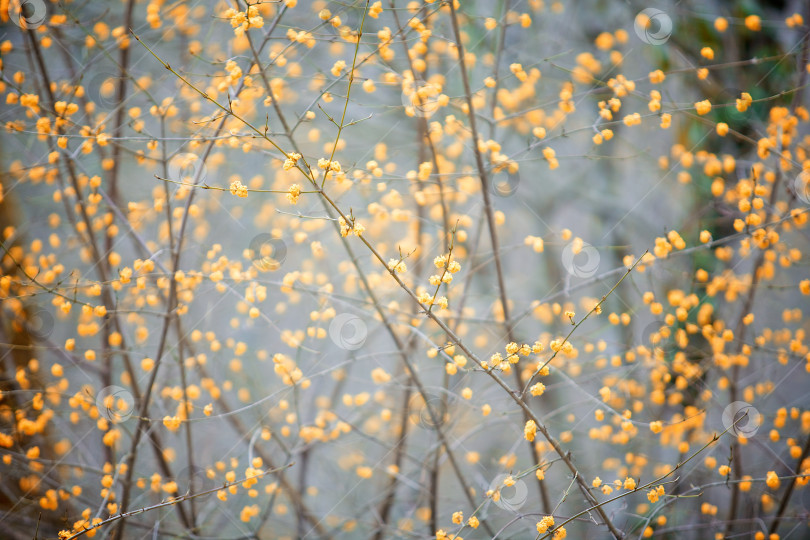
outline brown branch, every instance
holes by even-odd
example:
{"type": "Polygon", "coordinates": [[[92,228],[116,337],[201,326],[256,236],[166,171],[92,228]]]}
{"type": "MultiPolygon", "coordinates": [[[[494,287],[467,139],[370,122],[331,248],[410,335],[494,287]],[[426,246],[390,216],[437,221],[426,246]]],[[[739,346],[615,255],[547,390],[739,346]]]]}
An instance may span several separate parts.
{"type": "MultiPolygon", "coordinates": [[[[504,328],[509,342],[516,342],[513,323],[510,317],[506,287],[500,256],[500,248],[492,206],[489,180],[482,153],[479,146],[479,137],[476,122],[468,71],[466,65],[464,46],[461,37],[454,3],[450,2],[451,21],[454,33],[462,80],[464,88],[472,139],[472,146],[480,179],[486,219],[493,252],[498,288],[499,297],[503,312],[504,322],[504,328]]],[[[538,479],[538,485],[541,498],[543,511],[548,513],[551,507],[545,481],[538,479]]],[[[535,464],[540,464],[540,454],[536,446],[531,441],[527,441],[530,454],[534,460],[535,464]]],[[[513,371],[518,389],[522,383],[521,372],[518,368],[513,371]]],[[[523,417],[524,423],[530,419],[524,412],[523,417]]],[[[493,108],[495,102],[493,96],[493,108]]]]}

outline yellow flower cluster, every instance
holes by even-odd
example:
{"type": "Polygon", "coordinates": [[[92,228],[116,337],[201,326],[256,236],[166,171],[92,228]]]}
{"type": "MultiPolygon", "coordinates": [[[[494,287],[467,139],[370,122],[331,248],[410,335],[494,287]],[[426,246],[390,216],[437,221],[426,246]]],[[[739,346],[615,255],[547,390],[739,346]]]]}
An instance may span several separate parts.
{"type": "Polygon", "coordinates": [[[537,431],[537,425],[535,421],[530,419],[525,423],[524,430],[524,437],[526,440],[531,442],[534,441],[537,431]]]}
{"type": "Polygon", "coordinates": [[[339,77],[343,71],[346,67],[346,62],[343,60],[337,60],[333,65],[330,71],[334,77],[339,77]]]}
{"type": "Polygon", "coordinates": [[[246,198],[248,195],[248,190],[247,186],[243,185],[240,180],[234,180],[230,185],[229,189],[231,194],[241,198],[246,198]]]}
{"type": "Polygon", "coordinates": [[[735,106],[736,104],[736,109],[740,112],[745,112],[749,108],[753,101],[752,96],[747,92],[742,92],[741,97],[736,99],[735,106]]]}
{"type": "Polygon", "coordinates": [[[511,365],[518,364],[520,356],[527,356],[533,353],[537,354],[542,351],[544,347],[541,342],[536,342],[532,347],[525,343],[520,345],[515,342],[511,342],[505,346],[506,358],[500,353],[495,353],[491,355],[488,362],[481,363],[485,369],[498,369],[506,373],[511,372],[511,365]]]}
{"type": "Polygon", "coordinates": [[[769,488],[775,491],[779,489],[781,482],[777,474],[773,471],[769,471],[766,475],[766,483],[769,488]]]}
{"type": "Polygon", "coordinates": [[[545,387],[546,388],[544,384],[540,382],[536,383],[530,387],[530,393],[534,396],[538,396],[542,395],[545,391],[545,387]]]}
{"type": "Polygon", "coordinates": [[[556,152],[553,148],[549,147],[545,147],[542,151],[543,157],[548,161],[548,165],[551,170],[558,168],[559,163],[556,157],[556,152]]]}
{"type": "Polygon", "coordinates": [[[301,194],[300,186],[297,184],[292,184],[290,187],[286,196],[287,200],[292,204],[297,204],[301,194]]]}
{"type": "Polygon", "coordinates": [[[360,223],[356,220],[352,220],[350,225],[342,216],[338,218],[341,234],[343,237],[347,237],[350,234],[359,237],[364,233],[365,227],[360,223]]]}
{"type": "MultiPolygon", "coordinates": [[[[242,70],[238,64],[238,63],[233,60],[228,60],[226,63],[225,69],[229,76],[226,78],[227,86],[234,86],[238,83],[241,78],[243,74],[242,70]]],[[[220,90],[224,91],[227,87],[221,87],[220,90]]]]}
{"type": "Polygon", "coordinates": [[[431,295],[426,292],[423,292],[417,296],[418,301],[423,304],[430,306],[434,305],[438,305],[442,309],[447,309],[449,303],[448,299],[444,296],[437,297],[436,295],[431,295]]]}
{"type": "Polygon", "coordinates": [[[708,99],[697,102],[694,104],[696,111],[698,115],[703,115],[707,114],[711,111],[712,105],[708,99]]]}
{"type": "MultiPolygon", "coordinates": [[[[324,171],[324,177],[325,179],[329,177],[330,173],[335,173],[340,176],[342,173],[342,168],[339,162],[335,160],[331,160],[323,158],[318,159],[318,167],[324,171]]],[[[338,180],[342,180],[339,177],[338,180]]]]}
{"type": "Polygon", "coordinates": [[[549,528],[553,527],[555,523],[553,516],[544,516],[536,525],[536,529],[539,534],[545,534],[549,528]]]}
{"type": "Polygon", "coordinates": [[[383,11],[382,2],[378,0],[368,7],[368,15],[373,18],[378,18],[383,11]]]}
{"type": "Polygon", "coordinates": [[[182,424],[182,420],[177,416],[165,416],[163,419],[163,423],[165,427],[166,427],[171,431],[176,431],[180,426],[182,424]]]}
{"type": "Polygon", "coordinates": [[[302,371],[290,357],[281,353],[277,353],[273,356],[274,368],[275,372],[281,379],[283,383],[290,386],[295,386],[298,382],[302,383],[302,387],[308,386],[308,380],[304,379],[302,371]]]}
{"type": "Polygon", "coordinates": [[[294,152],[289,154],[288,155],[283,164],[283,170],[287,171],[295,167],[298,160],[302,158],[302,154],[294,152]]]}
{"type": "Polygon", "coordinates": [[[650,503],[656,503],[659,499],[659,498],[665,494],[665,490],[663,485],[659,485],[647,492],[647,497],[650,503]]]}
{"type": "Polygon", "coordinates": [[[609,88],[611,88],[618,97],[623,97],[632,92],[635,91],[636,86],[634,81],[628,79],[623,75],[619,74],[614,78],[609,79],[607,84],[609,88]]]}
{"type": "Polygon", "coordinates": [[[509,66],[510,70],[516,77],[519,81],[523,82],[528,79],[528,74],[524,70],[523,66],[519,63],[514,63],[509,66]]]}
{"type": "Polygon", "coordinates": [[[404,273],[407,271],[407,267],[404,261],[397,259],[390,259],[388,262],[388,268],[392,271],[398,273],[404,273]]]}
{"type": "Polygon", "coordinates": [[[264,23],[263,17],[259,13],[258,6],[254,4],[248,6],[244,12],[230,8],[224,11],[221,16],[226,19],[229,19],[231,25],[234,29],[234,33],[237,37],[241,37],[250,28],[259,28],[263,27],[264,23]]]}

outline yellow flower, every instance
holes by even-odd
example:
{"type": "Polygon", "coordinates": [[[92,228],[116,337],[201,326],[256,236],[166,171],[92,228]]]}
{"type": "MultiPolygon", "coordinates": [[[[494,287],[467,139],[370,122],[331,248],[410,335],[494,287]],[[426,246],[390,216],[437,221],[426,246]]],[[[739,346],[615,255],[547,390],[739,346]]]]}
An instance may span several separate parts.
{"type": "Polygon", "coordinates": [[[761,20],[759,16],[755,15],[750,15],[745,18],[745,24],[746,28],[752,31],[759,31],[761,28],[761,20]]]}
{"type": "Polygon", "coordinates": [[[736,99],[736,109],[740,112],[745,112],[749,107],[753,101],[752,96],[746,92],[741,93],[741,97],[736,99]]]}
{"type": "Polygon", "coordinates": [[[333,76],[338,77],[340,76],[343,70],[346,66],[346,62],[342,60],[339,60],[334,63],[332,69],[331,67],[331,72],[333,76]]]}
{"type": "Polygon", "coordinates": [[[622,121],[625,125],[630,126],[637,125],[641,123],[641,117],[639,113],[633,113],[625,116],[622,121]]]}
{"type": "Polygon", "coordinates": [[[525,439],[531,442],[534,441],[536,434],[537,430],[537,426],[534,420],[528,420],[524,427],[524,435],[525,439]]]}
{"type": "Polygon", "coordinates": [[[623,485],[624,489],[629,490],[634,490],[636,487],[636,483],[634,479],[628,476],[625,480],[623,485]]]}
{"type": "Polygon", "coordinates": [[[301,192],[300,188],[298,184],[294,184],[290,186],[290,187],[286,196],[288,201],[292,204],[297,204],[300,196],[301,192]]]}
{"type": "Polygon", "coordinates": [[[163,419],[164,425],[172,432],[176,431],[181,425],[182,421],[179,417],[175,416],[172,417],[166,416],[163,419]]]}
{"type": "Polygon", "coordinates": [[[534,384],[530,389],[531,394],[534,396],[539,396],[543,394],[545,390],[545,385],[542,383],[537,382],[539,383],[534,384]]]}
{"type": "Polygon", "coordinates": [[[247,186],[243,185],[239,180],[236,180],[230,184],[230,193],[241,198],[246,198],[248,195],[248,190],[247,186]]]}
{"type": "Polygon", "coordinates": [[[666,76],[662,70],[659,69],[649,73],[650,82],[653,84],[658,84],[664,81],[666,76]]]}
{"type": "Polygon", "coordinates": [[[355,220],[351,225],[341,216],[338,220],[340,227],[342,237],[347,237],[351,233],[358,237],[362,235],[366,228],[361,224],[355,220]]]}
{"type": "Polygon", "coordinates": [[[407,271],[407,267],[404,261],[399,260],[395,259],[390,259],[388,262],[388,268],[392,271],[398,273],[403,273],[407,271]]]}
{"type": "Polygon", "coordinates": [[[373,18],[378,18],[383,11],[381,1],[376,1],[369,7],[368,11],[368,15],[373,18]]]}
{"type": "Polygon", "coordinates": [[[702,100],[694,104],[696,110],[699,115],[704,115],[710,112],[712,107],[709,100],[702,100]]]}
{"type": "Polygon", "coordinates": [[[285,161],[283,165],[283,170],[289,170],[295,167],[298,160],[302,157],[300,153],[291,153],[285,161]]]}
{"type": "Polygon", "coordinates": [[[551,516],[544,516],[541,521],[537,522],[536,527],[538,533],[543,534],[550,528],[554,526],[554,518],[551,516]]]}

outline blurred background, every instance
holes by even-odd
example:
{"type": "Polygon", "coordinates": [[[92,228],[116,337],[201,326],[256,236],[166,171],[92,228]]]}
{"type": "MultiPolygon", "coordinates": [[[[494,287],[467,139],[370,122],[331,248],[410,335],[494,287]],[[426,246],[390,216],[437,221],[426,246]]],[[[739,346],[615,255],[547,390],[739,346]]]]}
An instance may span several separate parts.
{"type": "Polygon", "coordinates": [[[62,2],[8,0],[0,2],[2,225],[0,365],[0,519],[11,538],[70,536],[92,526],[99,537],[278,538],[537,537],[539,520],[550,514],[574,536],[613,537],[587,494],[604,504],[604,515],[628,537],[747,537],[775,533],[799,539],[808,533],[808,388],[806,212],[810,203],[807,151],[808,16],[805,2],[569,2],[517,1],[411,2],[62,2]],[[553,437],[526,441],[521,400],[553,437]],[[511,388],[508,393],[478,364],[482,360],[511,388]],[[509,342],[529,347],[511,361],[509,342]],[[661,483],[667,496],[646,496],[661,483]],[[121,520],[121,511],[149,510],[121,520]],[[687,460],[676,473],[647,485],[687,460]]]}

